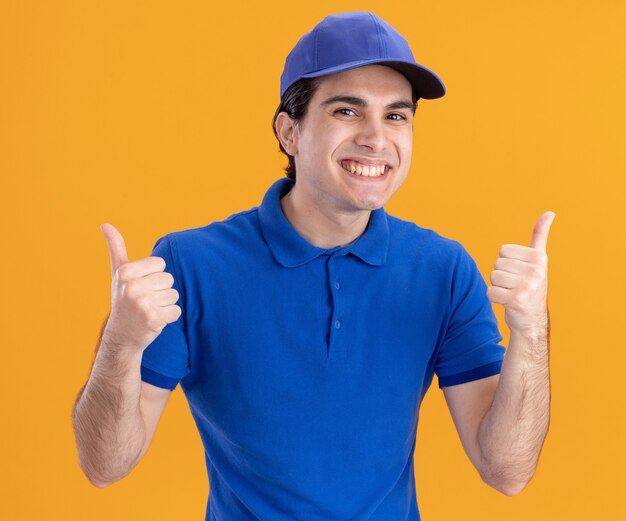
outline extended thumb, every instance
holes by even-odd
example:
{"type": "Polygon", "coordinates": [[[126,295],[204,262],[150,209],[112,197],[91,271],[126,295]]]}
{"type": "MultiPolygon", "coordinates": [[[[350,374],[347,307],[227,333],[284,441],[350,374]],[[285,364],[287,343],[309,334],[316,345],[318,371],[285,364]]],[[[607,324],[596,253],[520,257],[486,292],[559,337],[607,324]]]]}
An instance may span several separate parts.
{"type": "Polygon", "coordinates": [[[128,258],[124,240],[122,236],[116,228],[110,224],[106,223],[100,225],[100,229],[103,233],[107,242],[107,246],[110,254],[111,276],[113,277],[117,269],[122,265],[128,262],[128,258]]]}

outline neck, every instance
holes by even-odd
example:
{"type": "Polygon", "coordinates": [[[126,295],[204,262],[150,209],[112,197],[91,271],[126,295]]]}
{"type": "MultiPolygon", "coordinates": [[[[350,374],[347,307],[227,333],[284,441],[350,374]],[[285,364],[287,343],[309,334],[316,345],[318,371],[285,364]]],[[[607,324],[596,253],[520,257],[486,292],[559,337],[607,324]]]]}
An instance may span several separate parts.
{"type": "Polygon", "coordinates": [[[311,244],[324,249],[332,248],[338,245],[343,247],[358,238],[365,230],[369,221],[371,211],[365,210],[354,212],[344,212],[323,208],[320,204],[307,204],[302,200],[295,184],[288,194],[283,197],[280,202],[282,210],[287,220],[301,236],[311,244]]]}

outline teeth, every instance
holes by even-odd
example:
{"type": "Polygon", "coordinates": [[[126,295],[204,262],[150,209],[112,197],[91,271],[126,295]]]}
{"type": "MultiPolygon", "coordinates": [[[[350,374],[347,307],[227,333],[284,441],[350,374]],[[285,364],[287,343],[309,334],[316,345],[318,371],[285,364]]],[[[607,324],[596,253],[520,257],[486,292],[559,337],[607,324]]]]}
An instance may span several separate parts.
{"type": "Polygon", "coordinates": [[[351,173],[363,176],[371,177],[384,175],[386,169],[386,165],[367,166],[351,161],[343,162],[342,165],[345,169],[351,172],[351,173]]]}

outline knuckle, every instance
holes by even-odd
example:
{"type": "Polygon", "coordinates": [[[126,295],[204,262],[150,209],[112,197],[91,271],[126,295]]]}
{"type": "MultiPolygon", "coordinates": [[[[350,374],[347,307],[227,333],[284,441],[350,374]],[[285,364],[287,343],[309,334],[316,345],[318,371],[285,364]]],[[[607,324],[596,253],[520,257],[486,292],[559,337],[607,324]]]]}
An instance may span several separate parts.
{"type": "Polygon", "coordinates": [[[514,302],[516,306],[521,307],[525,302],[528,296],[528,290],[526,289],[522,289],[515,295],[514,300],[514,302]]]}
{"type": "Polygon", "coordinates": [[[160,270],[160,271],[164,271],[166,266],[166,262],[165,261],[162,257],[154,256],[151,258],[155,259],[155,264],[156,268],[160,270]]]}
{"type": "Polygon", "coordinates": [[[115,277],[118,281],[122,282],[126,282],[131,279],[130,278],[130,269],[129,264],[123,264],[116,269],[115,273],[115,277]]]}
{"type": "Polygon", "coordinates": [[[151,309],[146,312],[146,319],[148,326],[152,329],[158,329],[163,327],[163,321],[160,315],[156,309],[151,309]]]}
{"type": "Polygon", "coordinates": [[[124,292],[126,296],[132,299],[137,299],[141,296],[140,292],[139,283],[136,279],[134,280],[130,280],[124,283],[124,292]]]}
{"type": "Polygon", "coordinates": [[[167,324],[162,321],[158,322],[150,325],[150,329],[154,332],[158,334],[157,335],[161,333],[164,328],[167,324]]]}

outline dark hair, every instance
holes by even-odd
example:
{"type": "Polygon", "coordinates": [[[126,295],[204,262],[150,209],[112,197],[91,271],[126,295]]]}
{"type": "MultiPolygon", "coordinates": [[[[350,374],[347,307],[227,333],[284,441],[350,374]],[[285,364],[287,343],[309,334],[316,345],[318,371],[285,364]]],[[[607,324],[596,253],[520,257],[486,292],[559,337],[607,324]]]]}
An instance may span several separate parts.
{"type": "MultiPolygon", "coordinates": [[[[320,82],[318,78],[302,78],[293,84],[286,90],[276,111],[273,118],[272,124],[273,132],[278,140],[278,137],[275,124],[277,117],[280,112],[286,112],[290,118],[297,123],[301,121],[306,114],[309,102],[315,93],[320,82]]],[[[295,163],[294,157],[288,154],[279,140],[279,150],[288,157],[288,164],[285,168],[285,172],[288,177],[295,181],[296,176],[295,163]]]]}
{"type": "MultiPolygon", "coordinates": [[[[296,177],[296,170],[294,157],[288,154],[279,140],[275,125],[277,117],[280,112],[286,112],[291,119],[298,123],[305,117],[309,103],[318,88],[320,81],[320,77],[315,78],[303,78],[294,83],[286,90],[276,111],[273,118],[272,125],[273,132],[279,142],[279,150],[288,157],[288,164],[285,168],[285,172],[288,177],[295,181],[296,177]]],[[[412,91],[413,113],[415,112],[419,98],[413,87],[412,91]]]]}

